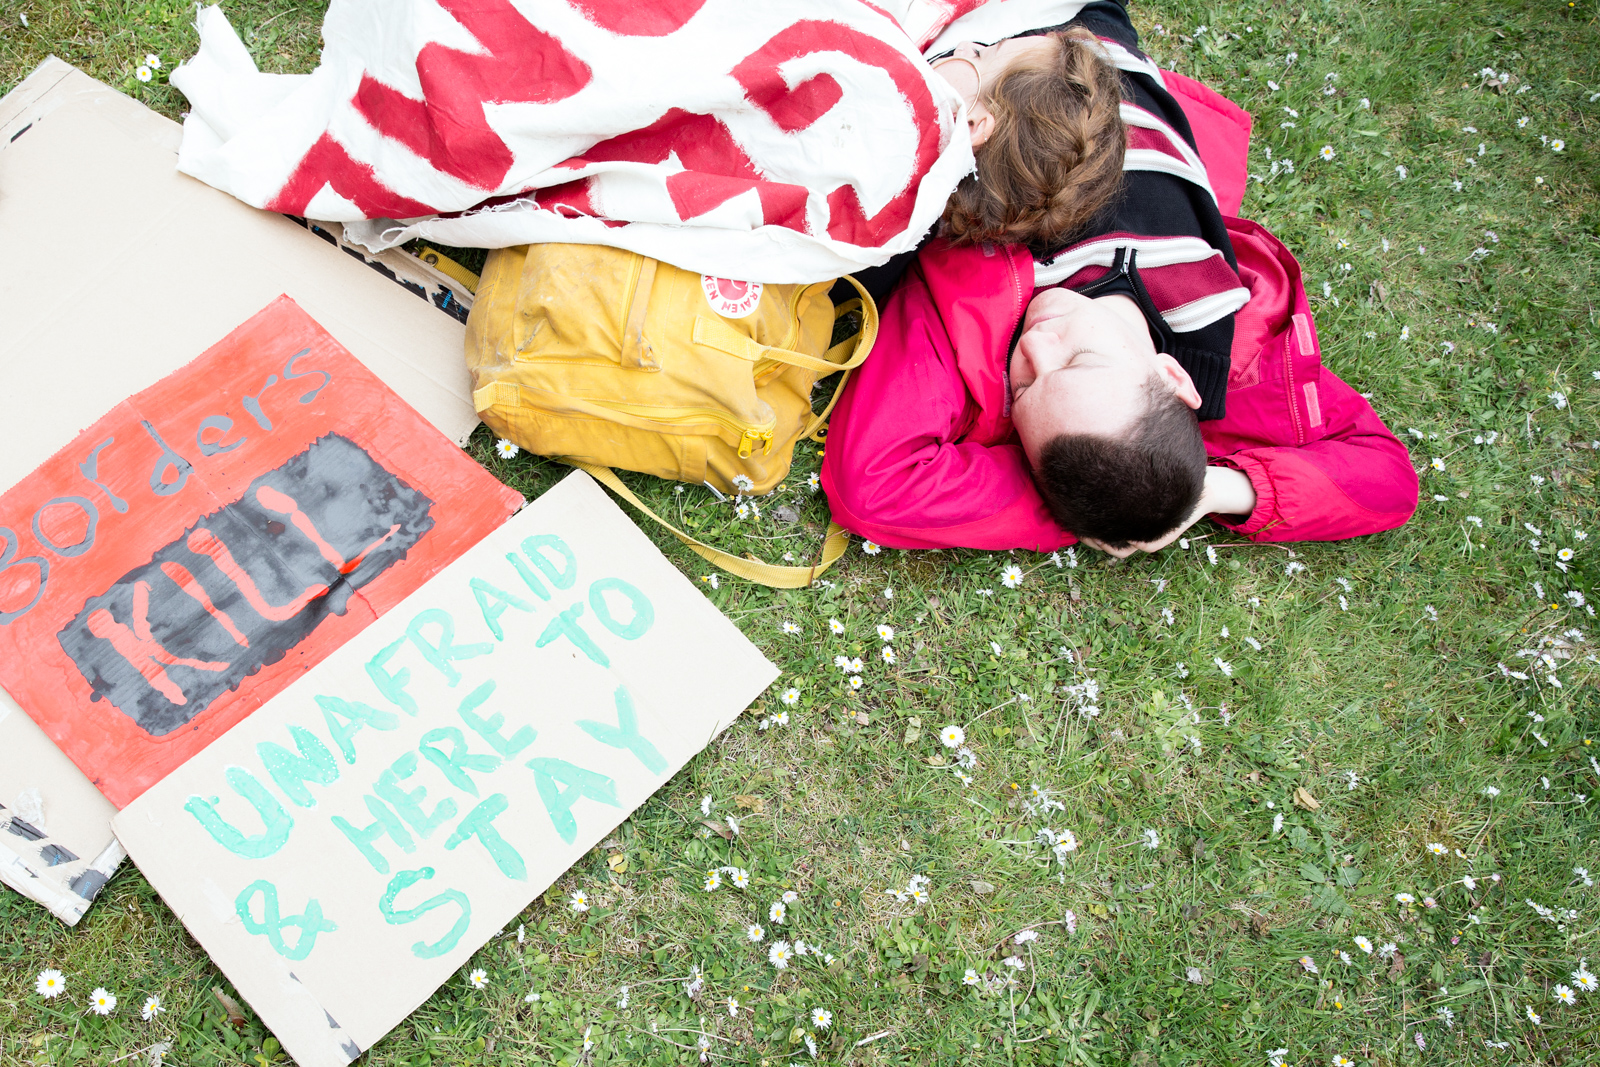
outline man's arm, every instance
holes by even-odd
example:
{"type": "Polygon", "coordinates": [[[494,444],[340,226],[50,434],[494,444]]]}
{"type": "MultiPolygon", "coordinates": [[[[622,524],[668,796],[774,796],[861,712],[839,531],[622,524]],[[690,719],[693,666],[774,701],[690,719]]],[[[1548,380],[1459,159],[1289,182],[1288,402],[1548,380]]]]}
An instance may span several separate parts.
{"type": "Polygon", "coordinates": [[[869,360],[855,373],[830,422],[822,477],[836,521],[852,531],[890,547],[913,548],[967,547],[992,550],[1018,548],[1048,551],[1075,541],[1053,522],[1035,486],[1023,451],[1017,443],[985,445],[962,440],[973,422],[974,404],[958,366],[945,322],[919,270],[913,269],[885,307],[877,345],[869,360]]]}
{"type": "Polygon", "coordinates": [[[1405,445],[1388,429],[1362,396],[1324,367],[1319,382],[1320,411],[1325,421],[1324,436],[1303,445],[1247,448],[1214,460],[1247,475],[1257,496],[1255,508],[1239,523],[1215,515],[1224,526],[1253,540],[1267,542],[1344,539],[1399,527],[1412,516],[1418,501],[1418,479],[1405,445]]]}

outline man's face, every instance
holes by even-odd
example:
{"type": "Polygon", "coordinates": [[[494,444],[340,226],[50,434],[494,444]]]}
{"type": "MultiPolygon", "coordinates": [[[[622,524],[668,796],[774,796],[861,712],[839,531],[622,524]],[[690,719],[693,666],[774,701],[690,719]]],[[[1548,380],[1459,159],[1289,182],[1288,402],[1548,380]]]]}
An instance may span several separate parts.
{"type": "Polygon", "coordinates": [[[1036,295],[1027,311],[1023,332],[1011,360],[1011,416],[1031,465],[1037,467],[1040,453],[1049,441],[1063,433],[1116,437],[1125,432],[1146,406],[1145,389],[1154,376],[1154,387],[1172,390],[1187,406],[1197,409],[1202,401],[1188,373],[1169,355],[1157,353],[1141,311],[1131,299],[1121,294],[1091,299],[1060,287],[1036,295]]]}

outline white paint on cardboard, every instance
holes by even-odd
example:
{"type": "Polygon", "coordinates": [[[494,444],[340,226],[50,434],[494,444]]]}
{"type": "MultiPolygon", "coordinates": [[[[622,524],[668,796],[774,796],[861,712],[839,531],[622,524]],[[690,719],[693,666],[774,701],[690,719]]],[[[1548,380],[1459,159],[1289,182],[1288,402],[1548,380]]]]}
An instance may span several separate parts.
{"type": "Polygon", "coordinates": [[[777,669],[664,557],[587,475],[575,472],[270,702],[121,812],[114,827],[144,873],[302,1067],[338,1067],[368,1049],[443,983],[487,940],[725,728],[777,676],[777,669]]]}

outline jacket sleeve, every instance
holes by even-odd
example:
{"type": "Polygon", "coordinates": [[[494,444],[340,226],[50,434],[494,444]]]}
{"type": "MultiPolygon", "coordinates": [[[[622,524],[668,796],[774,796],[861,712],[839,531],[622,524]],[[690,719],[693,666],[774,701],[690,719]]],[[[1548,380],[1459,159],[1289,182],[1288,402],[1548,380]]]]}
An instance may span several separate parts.
{"type": "Polygon", "coordinates": [[[1324,367],[1318,382],[1323,437],[1298,446],[1248,447],[1211,461],[1238,469],[1250,478],[1258,497],[1255,510],[1240,524],[1213,515],[1224,526],[1255,541],[1270,542],[1343,539],[1396,528],[1409,519],[1417,507],[1419,484],[1406,447],[1385,425],[1362,396],[1324,367]]]}
{"type": "Polygon", "coordinates": [[[945,328],[916,271],[911,273],[886,307],[876,350],[851,380],[830,421],[821,479],[837,522],[857,534],[890,547],[1054,550],[1076,540],[1053,522],[1033,482],[1024,453],[1018,443],[985,445],[960,440],[971,420],[967,388],[956,365],[945,328]]]}

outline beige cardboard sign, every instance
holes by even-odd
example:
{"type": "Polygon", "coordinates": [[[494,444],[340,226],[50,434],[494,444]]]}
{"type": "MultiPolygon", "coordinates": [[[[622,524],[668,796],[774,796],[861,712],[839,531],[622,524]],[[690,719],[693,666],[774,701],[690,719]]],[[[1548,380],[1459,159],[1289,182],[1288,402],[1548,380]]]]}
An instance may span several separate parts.
{"type": "Polygon", "coordinates": [[[725,728],[777,675],[777,669],[665,558],[586,474],[573,473],[271,701],[119,813],[113,828],[145,875],[303,1067],[338,1067],[360,1055],[420,1004],[486,941],[725,728]]]}
{"type": "MultiPolygon", "coordinates": [[[[0,493],[8,489],[120,402],[182,367],[280,294],[288,293],[344,346],[439,430],[459,443],[477,426],[462,351],[461,294],[403,255],[387,254],[375,263],[353,257],[326,234],[260,211],[176,171],[179,125],[53,57],[0,100],[0,230],[10,254],[0,259],[5,312],[0,318],[0,493]]],[[[0,691],[0,880],[44,905],[68,924],[80,918],[123,855],[108,825],[113,807],[4,691],[0,691]]]]}

